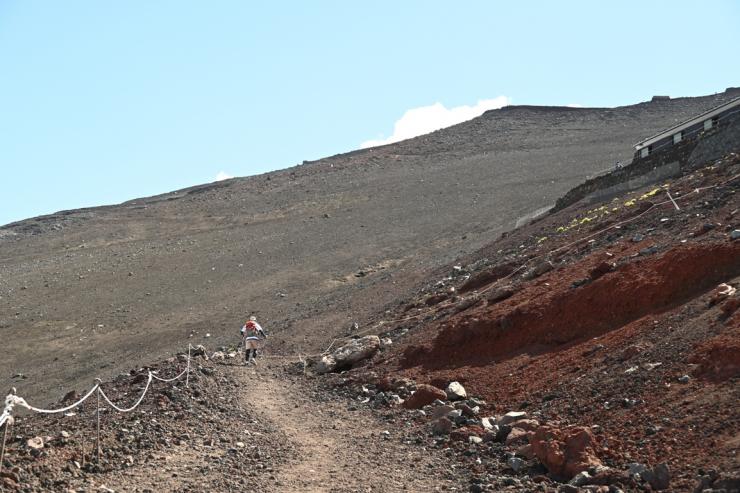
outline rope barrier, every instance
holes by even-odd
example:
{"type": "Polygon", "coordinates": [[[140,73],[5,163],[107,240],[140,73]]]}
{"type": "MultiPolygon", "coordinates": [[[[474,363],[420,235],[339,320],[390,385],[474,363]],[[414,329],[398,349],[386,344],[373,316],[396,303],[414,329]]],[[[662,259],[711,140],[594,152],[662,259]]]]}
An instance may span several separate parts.
{"type": "Polygon", "coordinates": [[[186,376],[186,387],[189,382],[189,375],[191,367],[191,350],[192,346],[189,343],[186,368],[176,376],[168,379],[157,376],[153,371],[147,371],[147,381],[144,389],[134,405],[128,408],[122,408],[112,402],[102,389],[100,379],[96,379],[96,383],[84,396],[74,403],[62,408],[54,409],[46,409],[32,406],[23,398],[12,393],[7,395],[5,401],[5,406],[0,417],[0,427],[13,423],[13,412],[15,407],[21,407],[33,412],[43,414],[53,414],[64,413],[76,408],[81,405],[90,397],[97,392],[98,398],[98,404],[97,411],[99,415],[100,407],[99,400],[101,396],[109,406],[121,413],[127,413],[133,411],[142,403],[144,398],[149,390],[154,379],[164,382],[173,382],[179,379],[184,375],[186,376]]]}
{"type": "Polygon", "coordinates": [[[168,379],[163,378],[158,376],[155,372],[151,372],[151,374],[152,378],[162,382],[169,383],[179,379],[189,371],[189,367],[188,367],[176,376],[172,378],[168,379]]]}
{"type": "Polygon", "coordinates": [[[57,409],[44,409],[35,407],[30,405],[22,398],[16,396],[17,402],[16,404],[29,410],[37,413],[48,414],[54,414],[67,412],[77,407],[87,400],[99,387],[99,384],[96,384],[88,393],[75,403],[63,408],[57,409]]]}
{"type": "Polygon", "coordinates": [[[134,410],[140,405],[149,389],[153,379],[153,375],[151,371],[148,373],[148,377],[146,385],[141,395],[134,405],[128,408],[122,408],[113,403],[108,397],[105,393],[99,385],[98,387],[99,393],[110,406],[117,411],[122,413],[126,413],[130,412],[134,410]]]}

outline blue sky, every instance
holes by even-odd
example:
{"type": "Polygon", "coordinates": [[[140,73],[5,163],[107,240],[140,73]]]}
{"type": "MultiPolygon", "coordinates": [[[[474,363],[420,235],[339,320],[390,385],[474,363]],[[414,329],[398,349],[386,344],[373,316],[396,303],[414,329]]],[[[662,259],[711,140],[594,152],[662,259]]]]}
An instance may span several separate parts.
{"type": "Polygon", "coordinates": [[[740,42],[740,1],[503,2],[395,1],[354,2],[334,1],[297,2],[199,1],[0,0],[0,224],[65,209],[115,203],[214,180],[219,172],[236,176],[251,175],[350,150],[393,137],[396,121],[406,130],[432,117],[447,121],[497,103],[602,106],[632,104],[662,93],[674,96],[704,95],[740,85],[740,64],[734,62],[740,42]]]}

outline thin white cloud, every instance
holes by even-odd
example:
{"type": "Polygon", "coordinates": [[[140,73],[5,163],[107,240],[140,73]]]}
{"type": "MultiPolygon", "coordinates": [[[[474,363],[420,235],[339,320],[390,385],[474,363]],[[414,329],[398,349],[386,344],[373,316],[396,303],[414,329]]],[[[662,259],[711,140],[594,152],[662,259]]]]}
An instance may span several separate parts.
{"type": "Polygon", "coordinates": [[[475,106],[466,105],[449,108],[438,102],[432,105],[415,108],[407,110],[401,118],[395,122],[393,134],[387,138],[366,141],[360,144],[360,148],[368,148],[392,143],[422,135],[472,119],[489,110],[498,109],[511,103],[507,96],[501,96],[491,99],[479,100],[475,106]]]}
{"type": "Polygon", "coordinates": [[[224,171],[219,171],[215,177],[215,181],[220,181],[229,179],[234,178],[233,176],[229,174],[224,171]]]}

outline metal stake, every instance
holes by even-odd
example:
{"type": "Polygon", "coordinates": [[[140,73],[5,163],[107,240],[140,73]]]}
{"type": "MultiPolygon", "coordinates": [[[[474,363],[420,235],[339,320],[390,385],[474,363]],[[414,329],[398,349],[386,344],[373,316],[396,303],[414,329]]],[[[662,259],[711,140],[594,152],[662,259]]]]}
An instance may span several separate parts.
{"type": "Polygon", "coordinates": [[[96,414],[97,418],[96,419],[97,423],[96,452],[96,460],[99,465],[100,461],[101,450],[100,441],[100,389],[98,386],[97,393],[97,403],[96,414]]]}
{"type": "Polygon", "coordinates": [[[670,200],[676,209],[676,210],[680,210],[679,206],[678,205],[675,201],[667,189],[666,192],[670,200]]]}
{"type": "Polygon", "coordinates": [[[4,431],[2,441],[0,448],[0,473],[2,472],[4,459],[5,450],[7,437],[8,433],[8,429],[10,425],[10,420],[13,418],[9,418],[6,422],[4,427],[4,431]]]}
{"type": "Polygon", "coordinates": [[[188,347],[188,352],[186,372],[186,387],[189,387],[189,373],[190,369],[191,349],[191,344],[189,344],[188,347]]]}

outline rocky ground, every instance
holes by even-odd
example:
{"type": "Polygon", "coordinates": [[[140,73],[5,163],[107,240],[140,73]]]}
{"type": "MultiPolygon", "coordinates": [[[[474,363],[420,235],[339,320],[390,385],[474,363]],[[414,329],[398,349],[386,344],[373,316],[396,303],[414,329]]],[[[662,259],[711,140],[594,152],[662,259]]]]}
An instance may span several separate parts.
{"type": "Polygon", "coordinates": [[[730,154],[681,177],[601,203],[579,203],[494,239],[522,215],[549,204],[573,184],[628,153],[632,141],[730,96],[726,94],[612,109],[508,108],[442,132],[378,149],[347,154],[260,177],[210,185],[111,207],[62,213],[0,228],[0,325],[6,350],[0,380],[39,407],[76,387],[79,396],[101,375],[105,392],[122,407],[133,403],[145,385],[147,370],[172,377],[184,368],[185,356],[169,357],[190,343],[207,347],[195,360],[188,387],[156,381],[139,408],[129,413],[101,412],[101,455],[96,456],[96,399],[65,415],[16,414],[2,462],[2,489],[10,491],[648,491],[736,491],[739,483],[740,379],[740,241],[738,237],[740,157],[730,154]],[[233,342],[245,315],[256,312],[270,333],[268,346],[256,370],[215,349],[233,342]]]}
{"type": "Polygon", "coordinates": [[[686,176],[600,204],[574,206],[515,232],[440,272],[436,281],[423,286],[416,297],[386,316],[383,335],[397,340],[376,356],[372,365],[351,370],[339,382],[348,394],[367,395],[380,407],[420,408],[408,418],[425,438],[421,442],[449,448],[474,476],[479,491],[496,491],[500,489],[577,491],[568,481],[598,491],[660,489],[693,491],[702,475],[709,485],[718,473],[717,492],[740,487],[738,452],[740,431],[740,358],[740,303],[736,290],[740,285],[740,233],[737,228],[740,156],[730,155],[686,176]],[[460,382],[475,400],[446,403],[444,390],[450,382],[460,382]],[[416,388],[443,398],[435,403],[432,397],[417,403],[405,401],[416,388]],[[676,200],[677,210],[668,197],[667,190],[676,200]],[[642,478],[629,474],[643,470],[642,478]],[[593,477],[577,476],[584,471],[593,477]]]}
{"type": "MultiPolygon", "coordinates": [[[[627,491],[736,491],[740,486],[738,458],[740,351],[740,297],[740,234],[737,229],[740,156],[730,155],[686,176],[600,204],[578,204],[518,230],[444,268],[417,289],[416,295],[379,314],[371,335],[336,341],[327,356],[265,353],[256,368],[243,366],[239,355],[209,350],[195,358],[189,386],[157,382],[139,409],[129,414],[102,412],[100,461],[95,454],[96,425],[92,398],[71,416],[20,416],[11,430],[1,476],[4,489],[26,491],[504,491],[612,492],[627,491]]],[[[177,374],[185,365],[183,354],[150,367],[136,368],[102,385],[114,401],[127,406],[141,392],[148,369],[166,377],[177,374]]]]}
{"type": "MultiPolygon", "coordinates": [[[[216,362],[197,357],[187,389],[182,380],[174,385],[159,382],[138,409],[129,414],[116,413],[105,407],[101,420],[101,455],[96,457],[96,404],[93,398],[72,414],[59,417],[20,416],[12,428],[0,477],[3,491],[194,491],[322,491],[340,492],[397,491],[465,491],[469,474],[464,470],[458,472],[441,450],[427,450],[409,440],[400,420],[389,414],[381,419],[366,406],[329,395],[303,374],[303,365],[284,357],[262,359],[256,368],[243,366],[239,357],[216,362]]],[[[141,392],[144,367],[104,384],[104,389],[118,403],[130,402],[141,392]]],[[[154,367],[175,374],[175,360],[170,360],[154,367]]],[[[180,361],[177,372],[185,366],[180,361]]]]}
{"type": "Polygon", "coordinates": [[[738,95],[736,90],[710,96],[651,102],[616,108],[508,107],[438,132],[384,147],[351,152],[264,175],[209,184],[112,206],[61,212],[0,227],[0,329],[6,352],[0,364],[0,387],[17,386],[20,393],[44,401],[56,400],[73,384],[86,385],[97,377],[110,378],[131,366],[161,359],[191,342],[218,345],[232,342],[245,318],[255,312],[272,335],[272,346],[286,353],[318,351],[357,324],[364,329],[379,307],[405,298],[436,269],[462,255],[473,253],[516,224],[517,219],[550,204],[583,179],[631,159],[633,142],[738,95]]]}

